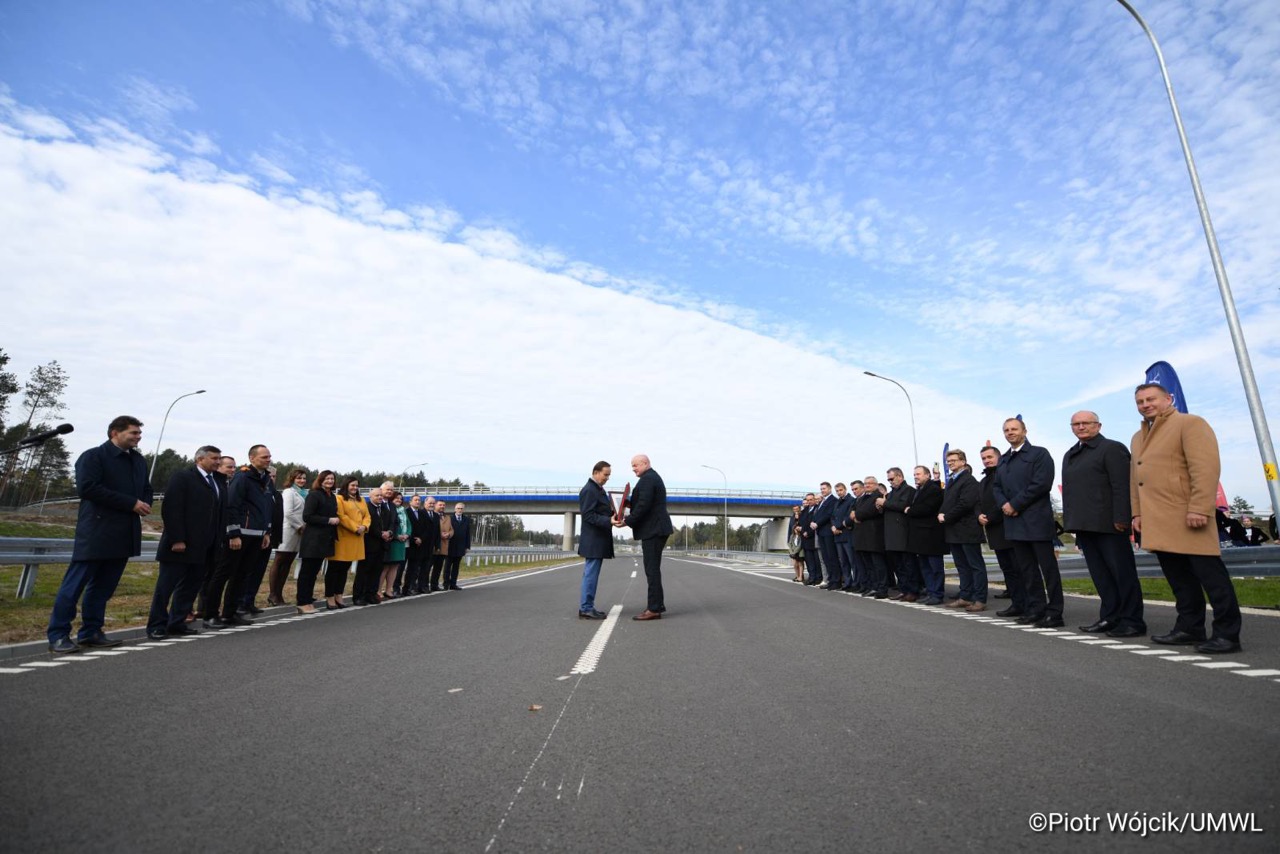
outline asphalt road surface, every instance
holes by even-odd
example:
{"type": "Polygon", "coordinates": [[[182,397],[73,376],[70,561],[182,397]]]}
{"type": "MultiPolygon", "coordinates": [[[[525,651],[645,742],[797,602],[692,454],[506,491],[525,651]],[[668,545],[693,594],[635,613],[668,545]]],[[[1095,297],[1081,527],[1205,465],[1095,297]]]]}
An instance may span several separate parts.
{"type": "MultiPolygon", "coordinates": [[[[597,605],[615,616],[604,622],[578,621],[575,606],[581,564],[493,578],[450,593],[302,618],[264,619],[252,628],[178,642],[129,644],[114,654],[14,659],[0,667],[0,844],[4,851],[392,851],[499,852],[720,851],[737,852],[996,850],[1276,851],[1280,830],[1280,619],[1246,613],[1242,653],[1217,659],[1150,643],[1109,641],[1073,631],[1096,616],[1096,601],[1068,598],[1068,630],[1030,630],[996,618],[830,593],[790,583],[786,573],[706,561],[666,560],[667,615],[661,621],[633,622],[645,603],[645,580],[636,558],[605,562],[597,605]]],[[[1173,609],[1149,604],[1148,623],[1157,633],[1172,627],[1173,609]]]]}

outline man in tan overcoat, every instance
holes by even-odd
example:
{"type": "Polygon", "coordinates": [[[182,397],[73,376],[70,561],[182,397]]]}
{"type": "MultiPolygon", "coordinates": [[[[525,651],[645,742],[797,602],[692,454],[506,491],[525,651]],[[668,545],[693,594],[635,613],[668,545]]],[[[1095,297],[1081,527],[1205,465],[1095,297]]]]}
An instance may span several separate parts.
{"type": "Polygon", "coordinates": [[[1222,560],[1214,517],[1220,462],[1216,435],[1204,419],[1177,411],[1169,391],[1157,383],[1138,385],[1134,399],[1144,422],[1131,440],[1131,472],[1130,485],[1134,532],[1141,536],[1141,547],[1155,553],[1176,600],[1177,621],[1171,633],[1151,637],[1158,644],[1194,645],[1202,653],[1228,653],[1240,651],[1241,615],[1233,584],[1222,560]],[[1213,636],[1205,640],[1205,595],[1213,608],[1213,636]]]}

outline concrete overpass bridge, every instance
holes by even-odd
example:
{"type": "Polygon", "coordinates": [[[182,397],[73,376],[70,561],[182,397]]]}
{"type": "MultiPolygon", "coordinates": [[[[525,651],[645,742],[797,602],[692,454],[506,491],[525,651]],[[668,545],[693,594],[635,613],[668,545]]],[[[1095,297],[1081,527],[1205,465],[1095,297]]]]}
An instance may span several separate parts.
{"type": "MultiPolygon", "coordinates": [[[[728,517],[766,519],[759,546],[763,550],[785,548],[787,524],[793,506],[802,500],[804,492],[668,488],[668,509],[672,516],[722,517],[727,509],[728,517]]],[[[450,509],[460,500],[466,504],[468,513],[479,516],[491,514],[514,515],[563,515],[565,543],[571,544],[577,528],[579,487],[517,487],[472,487],[452,488],[433,494],[438,500],[444,500],[450,509]]],[[[427,495],[427,489],[415,487],[405,491],[407,495],[427,495]]],[[[616,505],[622,490],[611,485],[608,489],[616,505]]]]}

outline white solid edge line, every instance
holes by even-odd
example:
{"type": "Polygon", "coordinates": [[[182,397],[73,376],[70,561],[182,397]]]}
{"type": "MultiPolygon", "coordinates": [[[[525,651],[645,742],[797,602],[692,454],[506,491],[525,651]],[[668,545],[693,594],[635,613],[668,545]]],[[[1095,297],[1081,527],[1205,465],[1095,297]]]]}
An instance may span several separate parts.
{"type": "Polygon", "coordinates": [[[571,675],[585,675],[594,672],[617,622],[622,610],[622,604],[615,604],[611,608],[609,613],[587,646],[570,672],[571,675]]]}

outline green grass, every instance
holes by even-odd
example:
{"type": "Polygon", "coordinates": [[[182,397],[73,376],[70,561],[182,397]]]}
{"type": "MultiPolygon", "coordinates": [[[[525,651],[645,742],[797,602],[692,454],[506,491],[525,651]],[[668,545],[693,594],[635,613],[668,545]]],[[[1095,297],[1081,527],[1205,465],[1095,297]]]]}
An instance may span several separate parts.
{"type": "MultiPolygon", "coordinates": [[[[1232,579],[1240,605],[1253,607],[1280,608],[1280,578],[1245,577],[1232,579]]],[[[1167,581],[1162,578],[1139,578],[1144,599],[1156,601],[1174,601],[1174,597],[1167,581]]],[[[1096,588],[1089,579],[1064,579],[1062,583],[1064,592],[1097,595],[1096,588]]]]}
{"type": "MultiPolygon", "coordinates": [[[[0,566],[0,645],[46,638],[47,621],[66,566],[50,564],[40,568],[32,596],[21,601],[15,597],[22,566],[0,566]]],[[[147,619],[158,570],[157,563],[131,562],[127,567],[115,594],[109,602],[106,613],[105,631],[145,625],[147,619]]],[[[519,564],[500,564],[461,568],[460,578],[465,580],[517,570],[562,564],[576,558],[564,557],[519,564]]],[[[285,602],[296,602],[295,583],[290,574],[284,588],[285,602]]],[[[265,602],[267,587],[265,579],[258,600],[260,606],[265,602]]],[[[350,595],[351,585],[349,579],[346,592],[350,595]]]]}
{"type": "Polygon", "coordinates": [[[68,525],[55,522],[40,522],[0,519],[0,537],[37,538],[70,539],[74,537],[74,525],[68,525]]]}

